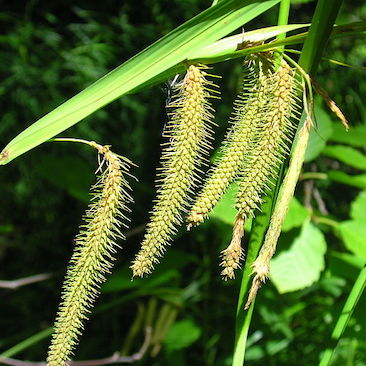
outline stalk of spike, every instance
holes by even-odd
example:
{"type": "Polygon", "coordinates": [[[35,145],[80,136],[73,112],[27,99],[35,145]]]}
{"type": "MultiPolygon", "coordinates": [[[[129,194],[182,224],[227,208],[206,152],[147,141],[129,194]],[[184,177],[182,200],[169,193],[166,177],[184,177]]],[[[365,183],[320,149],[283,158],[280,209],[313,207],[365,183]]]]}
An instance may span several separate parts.
{"type": "Polygon", "coordinates": [[[208,177],[203,188],[199,194],[192,207],[187,218],[188,228],[198,225],[203,222],[222,196],[228,187],[235,179],[245,163],[245,159],[253,146],[252,141],[256,131],[256,126],[260,122],[263,98],[262,96],[265,91],[263,82],[263,77],[268,71],[267,65],[262,64],[259,59],[255,58],[245,62],[246,75],[243,78],[242,90],[234,104],[234,111],[230,121],[232,125],[228,133],[221,146],[220,157],[217,162],[208,173],[208,177]]]}
{"type": "MultiPolygon", "coordinates": [[[[100,283],[105,280],[104,275],[110,271],[117,245],[116,239],[123,236],[120,231],[123,219],[123,212],[127,210],[126,204],[132,200],[128,193],[129,187],[124,175],[128,170],[128,163],[110,150],[108,146],[101,146],[93,142],[87,144],[96,148],[103,159],[100,169],[102,169],[102,164],[106,165],[96,184],[92,189],[92,199],[84,217],[85,224],[81,226],[81,230],[76,239],[76,246],[69,265],[64,283],[61,302],[55,323],[54,332],[48,354],[47,366],[64,366],[71,356],[81,334],[84,322],[87,318],[87,314],[92,306],[97,296],[100,283]]],[[[72,141],[82,142],[82,140],[68,139],[58,139],[58,141],[72,141]]]]}
{"type": "Polygon", "coordinates": [[[159,262],[159,257],[163,254],[173,235],[176,231],[176,227],[182,222],[181,212],[186,209],[189,200],[188,196],[194,185],[199,179],[199,167],[206,159],[207,152],[210,147],[211,134],[212,108],[208,100],[214,84],[206,79],[205,67],[191,65],[188,69],[183,81],[175,87],[173,101],[167,106],[173,110],[169,114],[170,118],[163,135],[170,140],[164,145],[162,156],[162,164],[159,175],[157,196],[141,247],[132,264],[133,275],[142,277],[152,271],[155,264],[159,262]]]}
{"type": "MultiPolygon", "coordinates": [[[[253,142],[253,147],[247,157],[245,167],[240,171],[239,180],[239,190],[237,195],[236,208],[238,212],[236,220],[245,223],[262,202],[262,195],[266,188],[268,189],[272,179],[276,173],[276,168],[288,152],[288,148],[287,143],[294,130],[294,126],[291,119],[299,116],[298,111],[297,82],[294,77],[294,72],[283,59],[280,65],[276,72],[271,72],[263,76],[262,84],[265,90],[260,97],[263,98],[262,104],[262,110],[259,114],[262,120],[257,124],[255,135],[253,142]]],[[[240,257],[237,257],[238,261],[231,264],[224,260],[221,264],[224,268],[222,273],[229,278],[234,278],[234,270],[240,266],[240,257]]],[[[224,258],[230,253],[231,243],[228,248],[223,253],[224,258]]]]}

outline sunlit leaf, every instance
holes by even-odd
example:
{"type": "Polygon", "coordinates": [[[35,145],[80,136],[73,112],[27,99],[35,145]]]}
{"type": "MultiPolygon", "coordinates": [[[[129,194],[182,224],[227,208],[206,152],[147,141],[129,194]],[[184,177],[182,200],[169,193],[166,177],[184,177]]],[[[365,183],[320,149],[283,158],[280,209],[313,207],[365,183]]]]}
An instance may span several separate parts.
{"type": "Polygon", "coordinates": [[[188,319],[176,322],[170,329],[164,340],[164,344],[168,352],[171,351],[183,349],[188,347],[197,340],[198,340],[201,335],[201,330],[193,320],[188,319]]]}
{"type": "Polygon", "coordinates": [[[341,223],[338,227],[340,233],[343,241],[346,247],[352,252],[361,258],[366,259],[366,225],[364,220],[348,220],[350,221],[345,221],[341,223]]]}
{"type": "Polygon", "coordinates": [[[362,191],[352,203],[351,206],[351,217],[356,220],[365,220],[366,223],[366,191],[362,191]]]}
{"type": "Polygon", "coordinates": [[[231,225],[233,225],[237,211],[234,206],[235,204],[236,196],[238,189],[238,185],[235,183],[230,185],[226,192],[217,204],[210,214],[210,218],[214,218],[219,220],[224,223],[231,225]]]}
{"type": "Polygon", "coordinates": [[[286,216],[286,218],[282,227],[282,231],[286,232],[296,227],[298,227],[302,226],[306,219],[309,217],[310,213],[298,200],[294,197],[291,201],[288,212],[286,216]]]}
{"type": "Polygon", "coordinates": [[[273,258],[271,262],[271,267],[270,276],[272,281],[280,293],[284,293],[299,290],[309,286],[318,280],[321,272],[324,268],[324,255],[326,251],[326,244],[324,236],[320,230],[308,221],[302,228],[300,235],[294,241],[289,249],[280,253],[273,258]]]}
{"type": "Polygon", "coordinates": [[[344,172],[340,171],[329,171],[328,174],[328,178],[333,181],[347,185],[355,187],[362,189],[366,189],[366,174],[354,175],[350,175],[344,172]]]}
{"type": "Polygon", "coordinates": [[[332,158],[334,158],[348,165],[361,170],[366,170],[366,156],[359,151],[351,147],[347,146],[337,145],[332,146],[327,146],[322,152],[322,154],[332,158]]]}
{"type": "Polygon", "coordinates": [[[357,147],[366,147],[366,124],[356,126],[352,126],[347,132],[344,128],[340,123],[334,126],[332,136],[331,134],[330,140],[340,143],[351,145],[357,147]]]}

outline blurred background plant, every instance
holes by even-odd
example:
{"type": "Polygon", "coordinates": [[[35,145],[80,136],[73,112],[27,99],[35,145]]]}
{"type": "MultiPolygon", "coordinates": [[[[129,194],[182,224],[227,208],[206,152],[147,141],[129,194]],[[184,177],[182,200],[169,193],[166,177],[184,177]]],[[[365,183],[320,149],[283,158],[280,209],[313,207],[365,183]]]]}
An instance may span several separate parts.
{"type": "MultiPolygon", "coordinates": [[[[125,155],[138,164],[133,173],[140,183],[132,182],[135,200],[130,227],[113,274],[103,287],[103,293],[91,315],[75,359],[102,358],[120,350],[122,356],[138,352],[144,341],[146,326],[151,327],[150,346],[140,365],[230,365],[234,335],[234,317],[240,280],[223,282],[219,275],[218,254],[227,244],[234,218],[233,199],[234,185],[211,215],[212,220],[188,233],[181,230],[160,266],[148,279],[130,281],[129,263],[138,248],[154,195],[154,176],[160,153],[161,131],[166,119],[165,105],[169,94],[169,85],[161,85],[136,94],[124,96],[67,131],[68,135],[112,145],[115,152],[125,155]]],[[[352,126],[348,133],[320,100],[316,100],[316,128],[312,132],[303,173],[288,215],[272,267],[271,281],[260,292],[253,317],[246,358],[253,365],[302,365],[317,364],[351,287],[366,261],[366,111],[363,100],[366,90],[365,71],[358,68],[344,68],[323,60],[316,79],[343,110],[352,126]]],[[[3,32],[0,36],[0,101],[1,107],[0,142],[2,146],[31,123],[157,39],[210,5],[209,1],[141,1],[138,5],[133,1],[52,1],[33,0],[26,2],[1,2],[0,18],[3,32]]],[[[2,190],[0,210],[0,280],[11,280],[47,272],[46,280],[14,289],[1,288],[0,353],[41,331],[41,336],[32,344],[7,352],[5,356],[31,360],[44,359],[49,341],[45,336],[54,319],[66,264],[71,255],[74,236],[77,232],[81,215],[87,205],[89,188],[94,179],[95,157],[87,148],[66,144],[45,144],[1,169],[0,184],[2,190]]],[[[335,354],[333,365],[366,365],[365,297],[359,303],[335,354]]],[[[222,100],[216,104],[217,131],[215,146],[222,140],[238,84],[241,62],[237,60],[215,65],[215,73],[223,76],[221,82],[222,100]]],[[[357,36],[331,40],[324,56],[359,67],[366,66],[366,47],[363,39],[357,36]]],[[[337,24],[366,19],[366,6],[362,0],[344,3],[337,24]]],[[[291,23],[310,22],[315,2],[294,0],[290,18],[291,23]]],[[[247,30],[276,24],[277,13],[269,11],[250,23],[247,30]]]]}

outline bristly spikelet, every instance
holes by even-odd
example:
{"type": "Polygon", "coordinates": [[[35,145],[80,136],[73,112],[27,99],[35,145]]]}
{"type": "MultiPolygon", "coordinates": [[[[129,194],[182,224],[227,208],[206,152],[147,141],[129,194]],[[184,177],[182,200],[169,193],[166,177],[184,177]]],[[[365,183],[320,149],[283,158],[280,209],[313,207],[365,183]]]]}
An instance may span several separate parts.
{"type": "Polygon", "coordinates": [[[299,117],[298,109],[297,82],[294,76],[294,71],[291,67],[283,60],[277,70],[263,81],[266,86],[266,91],[264,97],[266,104],[260,125],[257,133],[255,147],[252,151],[245,167],[240,175],[240,179],[239,190],[237,196],[236,208],[245,221],[262,202],[261,195],[271,182],[271,178],[275,175],[275,169],[289,151],[288,142],[290,137],[293,133],[295,128],[291,119],[299,117]]]}
{"type": "Polygon", "coordinates": [[[227,248],[221,253],[222,261],[220,264],[224,269],[222,270],[221,274],[225,280],[231,279],[235,279],[235,270],[241,267],[240,262],[244,257],[244,251],[241,245],[241,241],[244,234],[244,226],[245,222],[241,216],[237,214],[235,221],[233,229],[233,234],[231,242],[227,248]]]}
{"type": "Polygon", "coordinates": [[[100,283],[106,280],[104,276],[112,268],[113,255],[115,251],[117,237],[123,237],[120,230],[124,217],[122,212],[128,210],[126,204],[132,200],[127,192],[128,184],[123,175],[128,169],[128,164],[106,147],[92,143],[103,157],[106,166],[97,183],[92,190],[92,199],[85,216],[85,224],[81,226],[81,230],[76,239],[76,247],[71,259],[63,286],[62,298],[55,324],[54,332],[49,350],[47,361],[47,366],[64,366],[72,354],[82,330],[84,321],[97,296],[100,283]]]}
{"type": "Polygon", "coordinates": [[[262,201],[261,197],[263,192],[271,183],[271,179],[275,173],[275,168],[288,152],[287,143],[294,129],[291,119],[298,116],[298,101],[297,93],[298,83],[295,78],[294,71],[283,59],[279,67],[275,72],[268,68],[267,73],[260,75],[263,92],[257,97],[263,99],[258,102],[261,109],[257,111],[260,120],[256,125],[252,141],[253,148],[249,150],[242,168],[239,173],[239,190],[237,196],[236,207],[238,211],[234,228],[232,241],[228,247],[223,253],[225,259],[230,252],[230,260],[223,260],[220,265],[224,268],[222,272],[224,279],[234,278],[234,270],[240,267],[240,257],[236,256],[233,261],[233,243],[237,243],[234,248],[241,248],[237,233],[238,229],[237,222],[242,222],[241,233],[243,233],[243,226],[249,217],[258,208],[262,201]]]}
{"type": "Polygon", "coordinates": [[[266,67],[255,58],[245,62],[246,73],[243,79],[243,88],[234,104],[234,111],[230,121],[232,125],[227,135],[222,144],[220,157],[217,162],[208,173],[208,177],[201,192],[199,194],[187,217],[188,227],[198,225],[204,221],[230,184],[233,182],[245,162],[245,158],[249,152],[252,146],[252,140],[255,134],[257,125],[261,120],[261,113],[263,100],[262,95],[265,91],[262,81],[264,76],[268,71],[266,67]]]}
{"type": "Polygon", "coordinates": [[[151,272],[154,264],[158,262],[158,257],[162,255],[176,230],[176,226],[182,222],[180,214],[186,207],[189,200],[188,195],[194,185],[198,180],[198,168],[206,159],[207,150],[210,148],[212,115],[212,109],[208,101],[210,88],[215,85],[206,79],[205,67],[191,65],[188,69],[183,81],[175,87],[173,101],[167,106],[174,109],[169,114],[170,118],[163,135],[170,140],[164,147],[162,153],[162,166],[160,170],[159,185],[155,203],[141,248],[131,266],[134,276],[142,276],[151,272]]]}

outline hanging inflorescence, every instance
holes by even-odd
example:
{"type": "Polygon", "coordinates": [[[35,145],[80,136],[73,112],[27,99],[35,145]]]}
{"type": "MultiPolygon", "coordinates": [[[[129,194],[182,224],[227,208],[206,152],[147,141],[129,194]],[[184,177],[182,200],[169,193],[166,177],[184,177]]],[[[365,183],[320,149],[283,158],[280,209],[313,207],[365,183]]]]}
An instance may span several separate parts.
{"type": "MultiPolygon", "coordinates": [[[[167,106],[169,120],[163,131],[164,142],[162,151],[161,164],[158,174],[156,199],[140,249],[131,265],[134,277],[149,274],[165,251],[185,214],[188,229],[203,223],[232,182],[236,181],[238,185],[235,207],[237,212],[233,226],[232,241],[221,254],[222,275],[225,280],[234,278],[236,269],[240,268],[245,254],[241,244],[245,225],[263,202],[263,197],[276,180],[280,165],[288,154],[300,114],[299,83],[296,72],[284,59],[280,61],[271,54],[259,54],[248,57],[243,66],[244,70],[240,92],[235,102],[229,128],[220,148],[219,157],[208,170],[206,179],[200,187],[202,176],[201,167],[206,163],[212,140],[213,110],[209,101],[217,92],[213,83],[207,79],[207,67],[203,65],[190,65],[182,81],[173,86],[173,97],[167,106]]],[[[91,203],[85,215],[85,223],[76,239],[76,247],[65,278],[61,301],[47,361],[48,366],[65,366],[78,342],[87,314],[97,295],[100,284],[111,269],[118,237],[124,237],[120,232],[128,202],[132,201],[128,193],[129,188],[125,176],[128,172],[128,161],[111,152],[108,146],[104,147],[92,142],[88,144],[97,149],[103,160],[99,168],[101,174],[97,184],[93,187],[91,203]]],[[[265,244],[253,266],[254,279],[247,306],[248,307],[260,285],[268,277],[269,265],[281,227],[277,222],[283,221],[284,214],[277,208],[270,224],[276,228],[267,234],[265,244]]],[[[297,165],[295,176],[300,171],[297,165]]]]}
{"type": "Polygon", "coordinates": [[[244,234],[244,225],[260,206],[264,192],[270,188],[277,172],[277,168],[289,151],[288,144],[295,129],[294,118],[298,118],[298,82],[295,77],[295,72],[283,59],[278,66],[271,55],[259,54],[247,59],[244,64],[244,73],[241,90],[234,104],[234,110],[230,122],[230,127],[220,149],[220,156],[208,172],[206,181],[189,208],[189,203],[198,179],[197,172],[210,146],[211,133],[209,127],[212,123],[212,110],[208,102],[209,94],[208,86],[214,85],[205,79],[205,72],[203,67],[190,66],[182,83],[175,87],[175,97],[168,107],[173,109],[170,120],[164,132],[164,137],[171,139],[164,146],[162,154],[162,166],[159,175],[157,197],[141,248],[132,264],[133,276],[142,276],[149,273],[165,250],[182,219],[181,214],[188,209],[187,221],[188,229],[202,223],[208,216],[232,182],[237,181],[239,186],[236,202],[237,215],[234,224],[232,242],[221,254],[222,276],[226,279],[235,278],[235,272],[244,256],[241,241],[244,234]]]}
{"type": "Polygon", "coordinates": [[[98,294],[99,284],[105,280],[104,275],[110,272],[116,249],[118,247],[117,238],[124,238],[120,230],[125,218],[123,212],[128,211],[127,204],[132,200],[128,193],[129,187],[124,175],[128,172],[129,163],[123,158],[113,153],[108,146],[101,146],[94,143],[89,143],[97,149],[102,159],[100,169],[103,170],[98,181],[92,189],[92,199],[84,218],[85,224],[81,225],[81,230],[76,239],[76,246],[70,262],[64,282],[61,302],[55,324],[54,332],[47,360],[48,366],[64,366],[71,356],[81,334],[84,322],[87,318],[87,314],[98,294]]]}
{"type": "Polygon", "coordinates": [[[206,161],[208,151],[211,147],[212,131],[212,108],[209,101],[215,85],[206,79],[206,67],[190,65],[183,81],[175,86],[173,98],[168,107],[169,120],[162,136],[169,141],[163,145],[161,164],[157,182],[157,196],[140,250],[132,264],[133,276],[142,276],[150,273],[169,243],[178,225],[182,223],[182,214],[189,204],[189,195],[200,180],[199,169],[206,161]]]}
{"type": "MultiPolygon", "coordinates": [[[[255,210],[263,203],[262,197],[266,190],[270,189],[277,174],[279,165],[290,150],[288,144],[296,128],[294,121],[299,118],[298,82],[295,78],[294,71],[283,59],[276,71],[269,70],[261,75],[264,92],[257,96],[260,101],[253,134],[253,139],[242,169],[238,173],[239,188],[236,200],[237,217],[235,221],[245,223],[249,217],[254,215],[255,210]]],[[[233,255],[233,241],[227,249],[223,251],[222,256],[223,260],[221,264],[224,268],[221,274],[226,278],[234,278],[234,269],[238,268],[240,257],[233,255]],[[231,257],[231,262],[227,260],[231,257]]],[[[233,239],[237,236],[236,230],[241,230],[234,224],[233,239]]],[[[234,253],[238,251],[236,243],[234,253]]]]}

